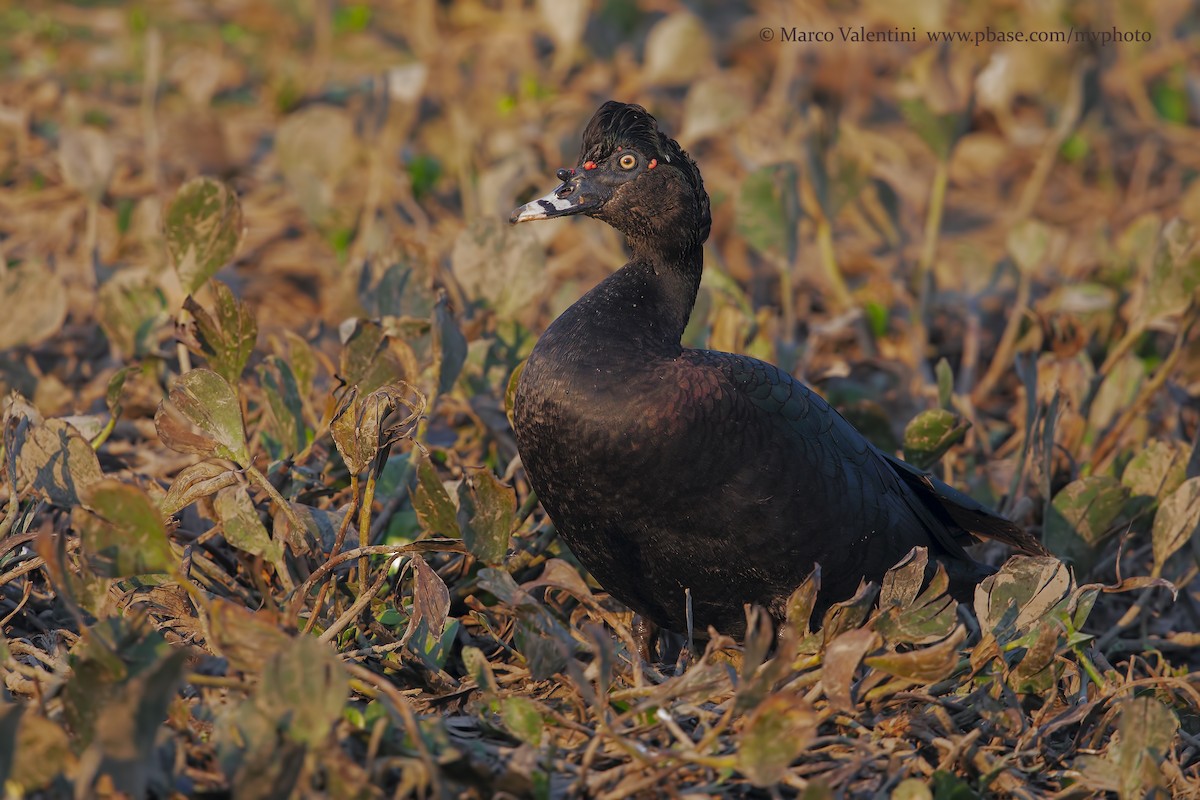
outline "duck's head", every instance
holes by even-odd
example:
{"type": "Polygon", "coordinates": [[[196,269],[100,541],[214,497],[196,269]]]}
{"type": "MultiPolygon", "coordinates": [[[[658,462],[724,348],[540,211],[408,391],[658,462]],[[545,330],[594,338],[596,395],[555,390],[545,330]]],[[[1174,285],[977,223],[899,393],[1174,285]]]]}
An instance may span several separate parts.
{"type": "Polygon", "coordinates": [[[601,106],[586,127],[577,166],[556,171],[561,184],[551,192],[516,209],[509,219],[513,223],[583,214],[605,221],[626,235],[633,242],[661,249],[703,244],[709,233],[711,222],[709,199],[697,166],[677,142],[659,131],[655,118],[639,105],[610,101],[601,106]]]}

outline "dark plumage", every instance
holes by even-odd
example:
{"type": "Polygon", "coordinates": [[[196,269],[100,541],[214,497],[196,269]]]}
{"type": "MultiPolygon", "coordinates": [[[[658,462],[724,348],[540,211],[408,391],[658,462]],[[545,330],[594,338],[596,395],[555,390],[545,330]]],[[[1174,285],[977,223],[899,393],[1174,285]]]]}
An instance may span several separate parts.
{"type": "Polygon", "coordinates": [[[914,546],[924,546],[945,565],[960,596],[990,571],[963,552],[973,533],[1002,540],[1029,553],[1044,552],[1033,538],[965,495],[876,449],[810,388],[770,364],[746,356],[681,348],[681,336],[696,298],[711,220],[707,195],[697,165],[641,106],[607,102],[588,123],[576,168],[559,170],[560,187],[513,212],[513,223],[583,213],[608,223],[627,236],[632,259],[557,318],[537,343],[521,376],[515,400],[515,432],[530,483],[567,544],[605,589],[638,613],[670,631],[685,631],[685,589],[690,590],[696,629],[742,634],[745,603],[761,604],[778,617],[785,599],[819,562],[822,569],[822,603],[850,597],[862,579],[877,580],[914,546]]]}

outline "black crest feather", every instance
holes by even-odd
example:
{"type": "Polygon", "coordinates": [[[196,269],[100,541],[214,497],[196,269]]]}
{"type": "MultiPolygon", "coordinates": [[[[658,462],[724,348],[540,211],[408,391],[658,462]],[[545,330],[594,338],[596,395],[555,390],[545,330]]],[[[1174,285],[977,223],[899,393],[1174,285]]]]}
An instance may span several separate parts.
{"type": "Polygon", "coordinates": [[[710,203],[697,165],[676,141],[660,131],[656,120],[643,106],[609,100],[600,107],[589,122],[583,134],[579,161],[580,165],[588,161],[600,162],[606,159],[620,146],[633,148],[647,158],[658,159],[660,166],[676,168],[690,184],[701,206],[700,243],[706,239],[711,225],[710,203]]]}

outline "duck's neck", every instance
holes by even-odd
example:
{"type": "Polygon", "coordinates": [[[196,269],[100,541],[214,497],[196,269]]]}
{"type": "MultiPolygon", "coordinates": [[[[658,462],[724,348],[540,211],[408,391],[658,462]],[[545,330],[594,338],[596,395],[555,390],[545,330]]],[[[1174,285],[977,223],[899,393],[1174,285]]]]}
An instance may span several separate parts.
{"type": "Polygon", "coordinates": [[[589,350],[600,348],[627,353],[673,357],[681,350],[680,341],[697,297],[703,266],[703,249],[699,244],[673,250],[643,246],[631,239],[632,258],[628,264],[598,285],[559,318],[548,333],[568,341],[581,339],[590,343],[589,350]]]}
{"type": "Polygon", "coordinates": [[[678,345],[691,314],[697,297],[703,270],[703,248],[701,244],[688,244],[676,247],[664,246],[660,240],[653,245],[630,238],[631,264],[644,264],[650,268],[659,291],[658,303],[654,311],[658,316],[665,334],[674,346],[678,345]]]}

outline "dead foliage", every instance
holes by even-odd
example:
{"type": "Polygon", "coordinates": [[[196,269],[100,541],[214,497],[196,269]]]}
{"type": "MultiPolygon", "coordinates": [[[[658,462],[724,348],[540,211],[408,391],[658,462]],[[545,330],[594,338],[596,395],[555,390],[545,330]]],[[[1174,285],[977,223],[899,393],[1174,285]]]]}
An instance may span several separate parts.
{"type": "Polygon", "coordinates": [[[1200,459],[1196,458],[1200,167],[1196,22],[1185,2],[947,4],[800,6],[606,2],[305,3],[232,0],[216,3],[44,3],[0,9],[0,298],[0,379],[4,393],[0,550],[0,778],[10,793],[32,796],[563,796],[1046,797],[1200,795],[1200,459]],[[527,490],[507,421],[507,387],[546,321],[624,258],[613,231],[590,221],[509,228],[508,210],[549,188],[592,110],[608,97],[644,103],[698,160],[715,203],[707,272],[687,342],[769,358],[810,381],[867,434],[1037,530],[1057,558],[1012,558],[961,608],[943,595],[944,574],[923,586],[926,553],[915,551],[879,585],[810,620],[818,575],[796,590],[781,631],[750,608],[745,642],[697,635],[677,665],[638,666],[626,616],[580,571],[527,490]],[[1066,31],[1149,31],[1149,42],[929,44],[928,30],[1066,31]],[[916,31],[917,43],[841,42],[856,27],[916,31]],[[834,43],[783,41],[790,28],[833,32],[834,43]]]}

